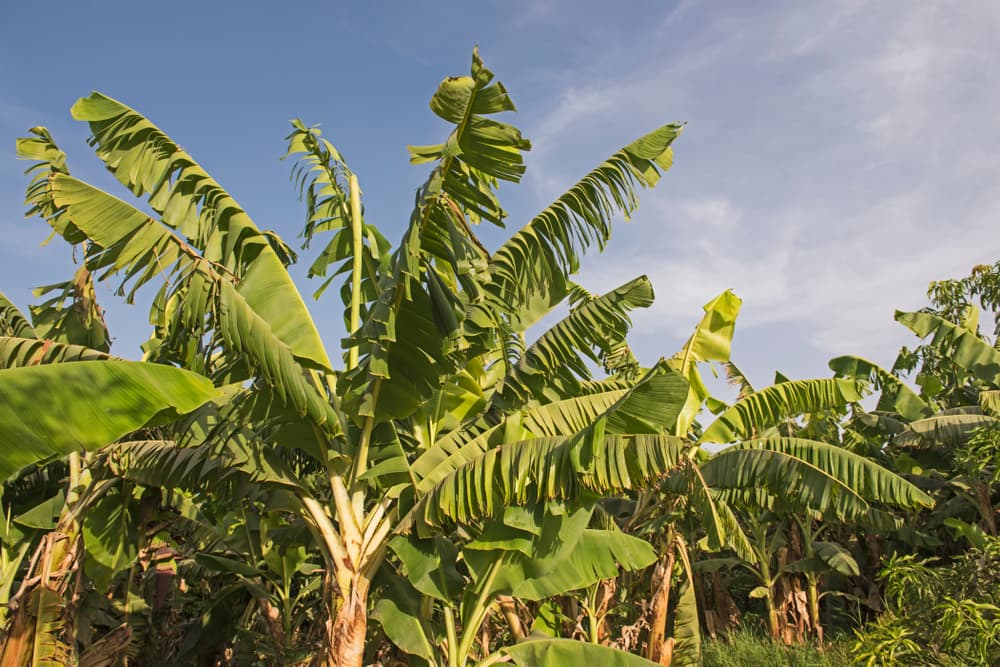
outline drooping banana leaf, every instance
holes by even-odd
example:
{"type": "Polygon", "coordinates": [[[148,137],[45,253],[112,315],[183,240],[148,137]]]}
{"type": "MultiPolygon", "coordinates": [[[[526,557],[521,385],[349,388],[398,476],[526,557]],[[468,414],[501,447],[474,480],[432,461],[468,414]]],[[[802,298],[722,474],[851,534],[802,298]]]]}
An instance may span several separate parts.
{"type": "Polygon", "coordinates": [[[22,338],[37,338],[37,337],[29,321],[5,295],[0,292],[0,336],[22,338]]]}
{"type": "Polygon", "coordinates": [[[31,136],[18,138],[16,142],[17,158],[36,162],[24,172],[32,176],[26,189],[25,202],[29,207],[26,216],[38,216],[46,220],[53,228],[53,232],[64,237],[69,244],[76,245],[86,240],[86,236],[76,230],[68,216],[53,203],[49,191],[49,179],[52,174],[69,174],[65,154],[56,144],[46,127],[37,126],[29,130],[31,136]]]}
{"type": "Polygon", "coordinates": [[[641,570],[656,561],[657,554],[648,542],[621,532],[585,529],[567,558],[558,563],[548,574],[540,577],[527,579],[512,588],[512,595],[525,600],[540,600],[571,591],[585,588],[602,580],[618,577],[620,567],[627,571],[641,570]]]}
{"type": "Polygon", "coordinates": [[[721,451],[701,467],[706,483],[724,496],[730,490],[737,492],[763,488],[790,505],[825,513],[829,511],[840,517],[855,517],[868,511],[871,502],[914,508],[933,506],[932,498],[909,482],[866,458],[830,444],[796,438],[774,437],[744,442],[721,451]]]}
{"type": "Polygon", "coordinates": [[[406,653],[431,661],[436,651],[432,626],[422,615],[420,607],[421,596],[405,578],[396,576],[386,577],[390,583],[383,590],[371,611],[371,617],[380,624],[387,637],[400,649],[406,653]]]}
{"type": "Polygon", "coordinates": [[[591,379],[591,372],[587,362],[598,364],[613,344],[623,339],[631,326],[628,314],[631,309],[648,307],[653,301],[653,287],[644,275],[570,310],[569,314],[532,343],[504,378],[503,396],[509,405],[523,404],[532,398],[536,400],[566,398],[578,394],[579,382],[591,379]]]}
{"type": "Polygon", "coordinates": [[[446,537],[438,536],[426,539],[411,535],[397,535],[390,540],[389,546],[400,560],[407,581],[422,594],[444,601],[448,601],[461,594],[464,584],[463,578],[456,568],[457,557],[458,553],[456,548],[446,537]]]}
{"type": "Polygon", "coordinates": [[[107,592],[113,576],[131,565],[138,554],[138,543],[135,512],[137,503],[120,484],[113,487],[88,507],[82,522],[81,531],[85,546],[84,557],[84,571],[93,581],[96,588],[102,595],[107,592]]]}
{"type": "Polygon", "coordinates": [[[567,277],[578,270],[582,254],[593,244],[602,249],[610,237],[612,222],[616,214],[630,215],[638,206],[637,188],[655,186],[662,172],[670,168],[673,158],[671,144],[681,132],[682,124],[671,124],[658,128],[621,149],[589,173],[515,234],[492,255],[489,268],[490,280],[486,287],[490,307],[506,312],[515,331],[524,331],[552,309],[568,293],[567,277]]]}
{"type": "Polygon", "coordinates": [[[697,667],[702,664],[701,653],[701,638],[697,599],[694,585],[693,574],[689,565],[685,570],[687,575],[681,582],[676,610],[674,616],[672,635],[676,642],[673,649],[673,658],[670,664],[680,667],[697,667]]]}
{"type": "Polygon", "coordinates": [[[471,462],[490,448],[509,442],[532,437],[567,437],[588,429],[599,419],[603,419],[605,432],[609,434],[654,434],[666,432],[672,428],[687,392],[685,379],[661,362],[631,388],[613,390],[527,408],[508,417],[505,421],[467,436],[461,431],[447,435],[415,461],[410,469],[419,480],[418,491],[424,493],[461,465],[471,462]]]}
{"type": "Polygon", "coordinates": [[[206,378],[180,369],[140,362],[109,360],[105,361],[84,361],[0,370],[0,478],[4,479],[23,467],[76,451],[102,447],[138,428],[165,422],[193,410],[215,396],[217,391],[206,378]]]}
{"type": "MultiPolygon", "coordinates": [[[[278,331],[285,326],[283,315],[277,329],[257,311],[246,297],[245,280],[234,287],[225,267],[202,256],[177,232],[121,200],[72,177],[57,174],[52,177],[51,191],[54,202],[69,212],[77,228],[102,249],[91,251],[87,261],[133,278],[133,290],[158,275],[202,286],[207,297],[195,310],[190,319],[202,321],[208,313],[214,314],[221,336],[231,348],[247,355],[278,392],[279,396],[303,413],[308,412],[318,423],[335,422],[329,405],[306,379],[298,362],[308,360],[295,356],[295,351],[280,338],[278,331]]],[[[261,284],[274,282],[260,273],[261,284]]]]}
{"type": "Polygon", "coordinates": [[[425,525],[434,526],[452,522],[465,523],[480,517],[493,515],[499,508],[510,505],[543,502],[547,500],[578,499],[588,492],[602,494],[637,488],[661,477],[675,467],[687,447],[682,439],[664,435],[604,436],[597,432],[586,432],[572,438],[538,438],[505,445],[488,451],[453,471],[427,493],[414,508],[412,515],[425,525]],[[590,451],[582,454],[581,449],[590,451]]]}
{"type": "Polygon", "coordinates": [[[856,356],[842,356],[830,360],[829,366],[838,377],[858,378],[870,382],[880,389],[881,393],[876,409],[885,412],[893,412],[908,420],[915,420],[929,415],[931,411],[925,402],[896,376],[870,361],[856,356]]]}
{"type": "Polygon", "coordinates": [[[109,359],[110,355],[101,351],[82,346],[54,342],[50,339],[24,338],[0,336],[0,369],[77,361],[100,360],[109,359]]]}
{"type": "Polygon", "coordinates": [[[1000,387],[1000,352],[968,330],[931,313],[896,311],[895,320],[911,329],[919,338],[925,338],[933,334],[930,344],[937,348],[954,363],[994,387],[1000,387]]]}
{"type": "Polygon", "coordinates": [[[518,667],[564,667],[568,665],[600,665],[604,667],[656,667],[657,664],[636,655],[598,644],[559,638],[550,639],[532,639],[503,649],[503,653],[509,656],[518,667]]]}
{"type": "Polygon", "coordinates": [[[817,541],[812,544],[817,556],[831,569],[841,574],[848,576],[860,576],[860,569],[856,561],[848,550],[841,545],[835,542],[823,541],[817,541]]]}
{"type": "Polygon", "coordinates": [[[753,548],[746,534],[740,524],[737,516],[731,505],[713,494],[714,499],[726,545],[730,549],[734,551],[737,556],[745,562],[753,562],[753,548]]]}
{"type": "MultiPolygon", "coordinates": [[[[260,231],[234,199],[185,151],[150,121],[131,108],[97,91],[73,104],[71,112],[75,119],[88,122],[97,154],[116,178],[137,196],[147,195],[150,207],[161,215],[163,222],[182,235],[207,259],[223,266],[238,278],[238,292],[253,311],[270,325],[276,337],[287,345],[296,357],[320,369],[329,369],[331,365],[319,335],[300,295],[268,237],[260,231]]],[[[143,263],[140,270],[156,273],[156,267],[143,263]]]]}
{"type": "Polygon", "coordinates": [[[979,403],[981,408],[985,414],[996,417],[1000,417],[1000,390],[985,390],[980,392],[979,399],[979,403]]]}
{"type": "Polygon", "coordinates": [[[703,432],[700,442],[728,443],[740,439],[750,438],[785,420],[799,415],[844,407],[850,403],[860,401],[862,388],[856,380],[832,378],[782,382],[757,391],[740,400],[721,415],[703,432]]]}
{"type": "Polygon", "coordinates": [[[903,446],[911,446],[915,445],[955,447],[967,441],[973,430],[998,422],[996,417],[980,414],[945,414],[932,416],[909,423],[904,430],[894,437],[893,443],[903,446]]]}

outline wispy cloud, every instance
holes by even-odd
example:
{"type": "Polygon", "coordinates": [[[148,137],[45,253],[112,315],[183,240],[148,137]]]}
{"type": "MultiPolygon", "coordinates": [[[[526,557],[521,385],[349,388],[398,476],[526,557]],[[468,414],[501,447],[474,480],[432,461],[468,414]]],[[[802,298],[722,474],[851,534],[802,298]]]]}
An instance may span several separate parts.
{"type": "Polygon", "coordinates": [[[646,271],[657,286],[658,303],[637,319],[638,325],[681,337],[697,318],[700,305],[720,290],[733,287],[745,300],[742,328],[785,324],[822,354],[856,351],[885,358],[900,339],[891,319],[893,307],[919,308],[929,280],[965,274],[973,264],[1000,258],[1000,239],[994,231],[1000,208],[995,181],[1000,171],[1000,126],[994,112],[1000,105],[1000,53],[994,48],[1000,15],[989,2],[762,4],[735,18],[688,8],[651,21],[650,31],[678,39],[629,43],[627,56],[642,64],[623,77],[615,69],[625,54],[610,54],[604,80],[568,81],[546,118],[533,130],[541,150],[535,158],[536,188],[547,192],[572,180],[566,162],[554,160],[557,154],[581,155],[589,136],[615,134],[677,108],[692,124],[678,143],[678,162],[659,192],[647,195],[635,225],[622,228],[606,256],[589,262],[582,279],[599,289],[646,271]]]}

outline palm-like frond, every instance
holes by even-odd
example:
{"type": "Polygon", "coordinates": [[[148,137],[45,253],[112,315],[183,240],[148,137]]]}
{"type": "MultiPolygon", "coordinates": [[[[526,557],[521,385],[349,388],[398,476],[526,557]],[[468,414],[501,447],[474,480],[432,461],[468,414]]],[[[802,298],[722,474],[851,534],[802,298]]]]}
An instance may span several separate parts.
{"type": "MultiPolygon", "coordinates": [[[[721,498],[714,498],[716,508],[725,538],[725,544],[727,548],[732,549],[739,558],[746,562],[753,562],[754,558],[753,548],[746,534],[742,528],[732,505],[721,498]]],[[[750,504],[752,506],[768,508],[768,504],[750,504]]]]}
{"type": "MultiPolygon", "coordinates": [[[[325,277],[332,265],[339,265],[315,292],[314,297],[318,298],[337,275],[349,272],[353,261],[360,261],[362,269],[364,302],[369,302],[375,298],[379,264],[382,256],[389,250],[389,244],[375,226],[360,220],[360,234],[355,238],[352,227],[351,183],[357,180],[339,152],[329,141],[322,137],[319,128],[305,126],[300,120],[293,120],[293,132],[286,137],[289,143],[285,159],[294,157],[296,161],[292,174],[292,178],[306,204],[306,223],[302,233],[304,249],[320,233],[331,232],[332,236],[308,269],[308,277],[325,277]]],[[[348,280],[340,291],[346,308],[350,308],[352,288],[348,280]]]]}
{"type": "Polygon", "coordinates": [[[653,290],[648,278],[642,276],[606,293],[582,303],[530,345],[504,379],[502,394],[507,405],[523,404],[530,400],[550,400],[577,395],[580,382],[592,378],[588,362],[599,363],[615,343],[623,340],[632,323],[628,314],[631,309],[648,307],[653,301],[653,290]]]}
{"type": "Polygon", "coordinates": [[[177,232],[123,201],[71,176],[54,173],[50,179],[50,194],[54,205],[79,222],[74,224],[94,245],[87,255],[87,262],[92,270],[106,269],[103,278],[113,272],[124,272],[124,281],[119,292],[126,294],[125,284],[132,283],[127,292],[128,300],[144,285],[155,278],[170,281],[176,273],[183,279],[201,261],[224,275],[226,268],[206,259],[177,232]]]}
{"type": "Polygon", "coordinates": [[[84,266],[78,269],[71,280],[40,287],[33,290],[35,298],[50,295],[46,301],[30,306],[30,310],[34,332],[38,337],[70,344],[81,345],[106,352],[110,349],[111,341],[101,308],[97,304],[92,273],[84,266]]]}
{"type": "Polygon", "coordinates": [[[202,491],[211,488],[216,494],[227,485],[228,479],[239,471],[233,464],[225,449],[220,452],[218,447],[201,446],[183,447],[172,441],[165,440],[124,441],[109,447],[106,452],[108,465],[116,476],[147,486],[169,489],[181,489],[189,491],[202,491]]]}
{"type": "Polygon", "coordinates": [[[829,365],[837,376],[861,379],[872,384],[881,394],[875,410],[886,412],[893,412],[908,420],[915,420],[929,415],[931,411],[925,402],[896,376],[872,362],[856,356],[842,356],[830,360],[829,365]]]}
{"type": "Polygon", "coordinates": [[[855,380],[832,378],[790,381],[783,382],[752,393],[729,408],[704,431],[700,442],[728,443],[738,439],[754,437],[785,420],[804,414],[843,407],[850,403],[860,401],[862,386],[855,380]]]}
{"type": "Polygon", "coordinates": [[[437,440],[410,465],[410,471],[418,481],[417,491],[424,494],[448,474],[462,465],[471,461],[492,447],[500,446],[504,443],[535,437],[552,437],[572,435],[590,426],[594,420],[610,409],[627,394],[627,390],[614,390],[586,398],[568,399],[526,409],[506,415],[496,423],[490,423],[483,419],[450,432],[437,440]]]}
{"type": "MultiPolygon", "coordinates": [[[[111,173],[137,196],[148,195],[149,206],[162,216],[163,223],[174,229],[207,260],[222,266],[236,278],[237,290],[253,311],[269,323],[276,337],[287,345],[296,357],[319,368],[330,368],[330,363],[320,338],[301,297],[268,235],[261,232],[234,199],[186,152],[156,126],[136,111],[107,96],[94,92],[88,97],[77,101],[71,109],[74,118],[88,122],[92,133],[91,143],[111,173]]],[[[149,280],[160,272],[152,255],[135,257],[139,263],[132,267],[132,274],[149,280]]]]}
{"type": "Polygon", "coordinates": [[[474,51],[471,76],[446,78],[430,101],[434,113],[455,126],[445,144],[409,148],[414,163],[438,161],[418,193],[409,226],[381,276],[378,295],[358,333],[345,344],[360,346],[364,357],[342,386],[347,396],[344,404],[350,413],[378,421],[409,416],[435,390],[440,376],[455,368],[448,354],[469,346],[462,333],[462,322],[466,316],[466,301],[479,299],[488,256],[472,233],[468,223],[483,219],[499,223],[505,215],[493,192],[499,179],[517,181],[523,171],[521,152],[530,146],[517,129],[484,116],[515,109],[501,83],[492,84],[493,75],[474,51]],[[466,291],[460,296],[459,285],[466,291]]]}
{"type": "MultiPolygon", "coordinates": [[[[626,381],[635,381],[642,372],[642,368],[632,349],[625,338],[610,342],[606,349],[602,351],[601,366],[605,372],[613,376],[626,381]]],[[[591,293],[578,284],[572,282],[566,299],[571,310],[575,309],[599,297],[600,296],[591,293]]],[[[523,355],[524,349],[517,354],[507,358],[518,359],[523,355]]],[[[520,335],[515,338],[520,339],[520,335]]]]}
{"type": "Polygon", "coordinates": [[[637,383],[625,389],[614,389],[540,405],[533,405],[508,415],[500,422],[491,426],[457,430],[441,438],[412,464],[411,471],[419,481],[417,487],[418,492],[425,493],[452,471],[465,464],[473,461],[489,449],[511,442],[537,437],[567,437],[586,431],[600,420],[606,433],[614,435],[659,434],[671,430],[687,391],[685,380],[661,362],[637,383]]]}
{"type": "Polygon", "coordinates": [[[9,336],[0,336],[0,369],[77,361],[99,360],[112,358],[107,353],[83,346],[58,343],[48,339],[26,338],[21,338],[9,336]]]}
{"type": "Polygon", "coordinates": [[[123,201],[70,176],[56,174],[51,179],[52,197],[57,206],[69,213],[76,226],[95,244],[88,254],[88,261],[93,267],[124,274],[126,280],[133,279],[132,290],[157,276],[173,281],[178,287],[173,296],[176,323],[172,327],[177,335],[204,326],[206,321],[217,328],[220,336],[230,349],[245,354],[259,371],[275,388],[279,396],[302,413],[308,413],[319,423],[336,421],[330,406],[307,379],[291,348],[279,338],[271,324],[254,309],[225,267],[204,257],[176,231],[123,201]]]}
{"type": "Polygon", "coordinates": [[[747,441],[721,451],[701,467],[706,483],[725,497],[726,491],[766,490],[785,504],[824,513],[830,512],[839,518],[855,517],[868,511],[871,502],[914,508],[933,506],[933,500],[909,482],[866,458],[830,444],[803,439],[774,437],[747,441]]]}
{"type": "MultiPolygon", "coordinates": [[[[209,492],[218,498],[234,501],[239,497],[233,493],[252,485],[258,490],[267,485],[277,485],[298,490],[302,488],[299,479],[290,469],[288,460],[295,457],[294,448],[309,450],[309,444],[302,436],[302,430],[314,438],[308,421],[303,428],[287,437],[282,428],[288,425],[290,409],[275,406],[272,390],[256,387],[244,388],[238,383],[220,389],[218,397],[185,416],[180,422],[160,430],[164,440],[134,440],[117,443],[105,449],[104,465],[116,476],[149,486],[181,489],[192,492],[209,492]]],[[[293,426],[302,423],[292,414],[293,426]]]]}
{"type": "Polygon", "coordinates": [[[493,514],[504,506],[540,503],[549,500],[576,500],[589,493],[606,494],[639,488],[666,474],[676,466],[686,447],[685,440],[671,436],[658,435],[614,436],[608,435],[596,442],[591,437],[588,443],[595,451],[587,466],[580,461],[580,450],[587,437],[563,438],[539,438],[494,448],[452,472],[419,501],[413,511],[414,518],[428,526],[470,522],[493,514]]]}
{"type": "Polygon", "coordinates": [[[933,334],[930,344],[935,347],[955,364],[995,387],[1000,387],[1000,352],[988,343],[965,328],[954,324],[938,316],[923,312],[906,312],[896,311],[895,319],[909,328],[920,338],[925,338],[933,334]]]}
{"type": "Polygon", "coordinates": [[[26,339],[31,338],[37,338],[33,328],[27,319],[6,296],[0,293],[0,336],[20,338],[26,339]]]}
{"type": "Polygon", "coordinates": [[[684,495],[688,506],[700,520],[702,526],[706,534],[705,539],[708,549],[714,551],[722,548],[727,542],[726,526],[720,513],[717,501],[698,467],[690,463],[690,458],[689,463],[677,474],[673,475],[672,483],[679,477],[685,478],[686,484],[686,491],[684,495]]]}
{"type": "Polygon", "coordinates": [[[726,361],[721,363],[723,369],[728,383],[737,390],[737,401],[741,400],[745,398],[756,391],[746,376],[735,364],[730,361],[726,361]]]}
{"type": "Polygon", "coordinates": [[[659,128],[624,147],[588,174],[509,239],[490,257],[490,280],[486,287],[491,307],[505,313],[516,331],[524,331],[564,298],[568,289],[566,277],[578,270],[581,256],[593,243],[601,249],[611,236],[611,224],[616,214],[630,215],[638,205],[637,188],[655,186],[663,172],[673,164],[671,144],[681,132],[681,124],[671,124],[659,128]]]}
{"type": "Polygon", "coordinates": [[[36,162],[24,172],[31,176],[25,195],[25,202],[29,207],[25,217],[38,216],[46,220],[53,228],[54,232],[64,237],[69,243],[76,245],[86,240],[86,236],[76,230],[69,218],[52,203],[49,192],[48,181],[51,174],[69,174],[65,154],[57,145],[47,129],[41,126],[30,129],[31,136],[18,138],[16,142],[16,152],[19,159],[32,160],[36,162]]]}

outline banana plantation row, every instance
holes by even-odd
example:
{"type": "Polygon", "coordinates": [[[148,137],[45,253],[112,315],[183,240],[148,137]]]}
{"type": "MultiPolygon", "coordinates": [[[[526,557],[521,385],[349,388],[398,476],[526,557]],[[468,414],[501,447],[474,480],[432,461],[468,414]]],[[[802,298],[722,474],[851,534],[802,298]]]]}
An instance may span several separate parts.
{"type": "Polygon", "coordinates": [[[614,219],[636,209],[638,190],[654,186],[670,165],[680,124],[663,125],[613,154],[491,253],[475,238],[474,224],[504,222],[497,184],[521,179],[528,140],[497,116],[515,106],[474,51],[470,75],[443,80],[429,106],[453,128],[442,144],[410,147],[411,162],[431,164],[401,240],[394,246],[365,219],[358,178],[319,130],[296,121],[287,140],[295,184],[307,210],[303,247],[323,243],[307,273],[343,304],[343,357],[332,359],[287,269],[297,256],[275,233],[263,230],[191,156],[139,112],[98,92],[76,102],[71,115],[89,125],[95,154],[132,196],[108,193],[74,177],[65,154],[42,126],[18,141],[19,156],[30,161],[27,203],[82,259],[71,280],[35,291],[44,300],[24,314],[0,294],[1,667],[60,665],[538,665],[699,665],[702,640],[758,618],[772,638],[788,643],[823,640],[823,627],[859,627],[854,655],[870,664],[991,664],[1000,657],[1000,555],[995,512],[1000,469],[1000,355],[977,315],[998,310],[1000,267],[979,267],[969,278],[933,284],[931,308],[895,317],[921,340],[888,370],[855,356],[833,359],[830,379],[788,380],[754,389],[729,358],[740,300],[730,291],[711,299],[682,349],[646,368],[626,344],[631,311],[652,304],[653,288],[642,275],[600,296],[571,282],[585,252],[608,242],[614,219]],[[93,287],[97,280],[114,280],[124,300],[148,299],[151,331],[140,362],[115,357],[93,287]],[[714,363],[739,392],[731,405],[711,395],[700,373],[714,363]],[[542,333],[535,324],[563,303],[569,314],[542,333]]]}

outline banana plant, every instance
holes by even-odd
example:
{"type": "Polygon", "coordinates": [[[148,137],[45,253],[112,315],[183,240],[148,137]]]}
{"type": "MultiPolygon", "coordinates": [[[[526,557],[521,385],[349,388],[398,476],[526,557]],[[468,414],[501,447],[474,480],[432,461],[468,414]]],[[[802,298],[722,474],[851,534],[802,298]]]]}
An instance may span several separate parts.
{"type": "Polygon", "coordinates": [[[996,509],[992,499],[995,483],[997,413],[994,408],[1000,361],[1000,353],[978,330],[978,309],[967,304],[952,315],[960,315],[956,323],[932,312],[896,312],[896,319],[927,342],[912,352],[904,349],[891,373],[867,361],[848,357],[831,360],[831,367],[841,376],[880,378],[882,395],[874,411],[856,415],[857,429],[877,444],[881,451],[893,458],[895,464],[929,489],[934,488],[938,498],[938,507],[926,523],[929,529],[952,528],[962,537],[980,543],[980,533],[995,535],[997,531],[996,509]],[[898,376],[917,369],[920,396],[907,387],[898,376]]]}
{"type": "Polygon", "coordinates": [[[629,571],[645,568],[657,558],[649,543],[617,531],[587,528],[594,506],[571,507],[554,501],[532,511],[516,507],[507,508],[498,519],[486,522],[473,540],[458,546],[443,536],[420,538],[413,534],[394,538],[390,546],[399,559],[400,576],[389,577],[386,584],[388,594],[380,598],[374,613],[388,636],[402,650],[422,658],[434,665],[466,665],[475,650],[475,664],[493,664],[507,654],[507,646],[493,651],[488,644],[476,646],[480,628],[503,594],[527,601],[537,601],[591,586],[600,580],[617,576],[620,568],[629,571]],[[439,636],[433,629],[444,627],[439,636]]]}
{"type": "Polygon", "coordinates": [[[671,429],[675,437],[684,442],[684,454],[663,488],[645,489],[638,494],[626,524],[626,531],[636,532],[651,540],[658,547],[659,557],[652,578],[652,616],[646,641],[645,658],[654,661],[672,661],[676,665],[699,664],[701,660],[699,623],[688,544],[679,526],[696,515],[698,525],[706,531],[713,549],[723,546],[724,528],[713,500],[698,470],[697,461],[703,454],[691,437],[697,416],[708,404],[717,408],[720,403],[710,395],[700,375],[699,364],[713,362],[728,363],[736,319],[742,302],[732,291],[725,291],[704,305],[705,313],[684,346],[664,364],[688,382],[682,405],[671,429]],[[675,606],[672,638],[667,636],[671,605],[671,594],[675,565],[679,560],[687,583],[675,606]]]}
{"type": "MultiPolygon", "coordinates": [[[[64,597],[66,584],[79,576],[85,559],[90,570],[102,559],[96,553],[117,560],[123,555],[100,550],[92,529],[116,489],[90,475],[87,452],[137,427],[158,430],[215,393],[210,383],[200,376],[167,367],[118,360],[108,365],[94,363],[112,359],[106,352],[66,342],[91,340],[90,330],[106,331],[91,288],[72,294],[75,302],[68,307],[58,304],[32,308],[32,324],[4,297],[4,326],[0,333],[0,369],[5,391],[19,394],[5,405],[18,416],[8,415],[3,434],[5,449],[26,436],[43,445],[23,451],[20,458],[8,455],[3,468],[6,480],[5,521],[2,549],[4,618],[9,608],[15,615],[6,631],[10,643],[3,659],[17,661],[31,655],[40,664],[72,655],[70,601],[64,597]],[[68,417],[61,426],[39,412],[31,397],[39,398],[39,386],[49,385],[47,404],[66,413],[68,417]],[[79,405],[80,395],[96,390],[102,397],[89,404],[79,405]],[[80,325],[80,312],[95,314],[90,327],[80,325]],[[44,597],[39,614],[31,607],[44,597]],[[22,570],[25,557],[33,551],[30,563],[22,570]],[[45,579],[46,567],[55,574],[45,579]],[[13,597],[11,587],[21,581],[13,597]],[[22,469],[11,475],[11,466],[22,469]]],[[[113,643],[105,641],[86,654],[88,661],[109,650],[113,643]]],[[[89,274],[80,270],[77,277],[89,286],[89,274]]]]}
{"type": "Polygon", "coordinates": [[[6,479],[24,468],[61,457],[69,457],[69,481],[54,529],[42,536],[19,588],[7,601],[11,611],[0,657],[1,665],[18,665],[30,660],[35,666],[66,664],[76,652],[66,639],[69,623],[66,596],[80,562],[80,544],[85,514],[107,491],[107,484],[89,484],[80,464],[80,452],[102,448],[131,432],[169,422],[211,400],[217,393],[211,382],[194,373],[162,365],[118,360],[93,360],[0,369],[0,441],[5,455],[0,462],[0,474],[6,479]],[[38,400],[45,396],[46,410],[38,410],[38,400]],[[92,397],[87,401],[79,401],[81,394],[92,397]]]}
{"type": "MultiPolygon", "coordinates": [[[[783,573],[812,570],[813,557],[830,549],[813,538],[809,517],[800,525],[806,525],[805,554],[775,568],[772,561],[783,541],[783,517],[798,514],[841,520],[857,520],[883,507],[921,508],[933,506],[933,499],[913,484],[871,460],[842,447],[838,441],[828,442],[807,438],[811,426],[795,421],[800,416],[840,410],[860,400],[865,387],[859,379],[834,378],[780,382],[747,394],[723,412],[704,430],[701,441],[730,444],[701,465],[701,475],[720,503],[748,511],[750,519],[744,527],[730,510],[725,510],[734,529],[726,533],[730,546],[761,583],[754,593],[766,602],[768,631],[776,640],[781,633],[774,587],[783,573]],[[777,523],[767,517],[782,517],[777,523]]],[[[817,580],[809,575],[809,613],[811,626],[819,629],[817,580]]]]}
{"type": "MultiPolygon", "coordinates": [[[[328,665],[360,665],[364,661],[369,594],[395,534],[438,534],[487,520],[503,505],[542,506],[554,500],[573,504],[646,484],[677,465],[676,420],[689,386],[684,363],[679,374],[662,363],[647,371],[594,380],[589,361],[610,361],[622,348],[631,309],[649,305],[653,294],[647,279],[637,279],[608,294],[582,298],[569,280],[589,247],[607,243],[616,214],[634,211],[639,188],[653,186],[672,162],[672,144],[682,127],[667,124],[617,151],[490,254],[474,236],[475,223],[501,224],[507,216],[495,194],[500,181],[517,182],[524,172],[522,152],[531,147],[516,128],[492,117],[515,109],[510,97],[474,51],[470,75],[447,78],[431,98],[431,110],[452,127],[444,143],[410,148],[412,162],[433,164],[402,238],[394,250],[364,217],[359,178],[319,131],[296,121],[289,137],[289,156],[298,160],[293,175],[307,206],[306,242],[327,232],[332,236],[309,270],[316,277],[346,275],[341,288],[346,327],[343,368],[333,364],[287,268],[296,256],[275,233],[260,230],[237,202],[182,148],[141,113],[99,92],[77,101],[71,114],[89,125],[96,154],[120,183],[145,202],[145,209],[71,176],[65,155],[43,127],[18,143],[21,157],[34,160],[28,202],[68,243],[81,245],[88,275],[120,281],[118,290],[130,303],[148,283],[160,284],[150,306],[151,337],[143,346],[145,361],[185,368],[216,387],[231,387],[235,415],[254,434],[247,464],[262,483],[285,489],[285,499],[308,527],[309,542],[324,564],[329,621],[323,653],[328,665]],[[568,297],[575,299],[569,315],[528,346],[526,330],[568,297]]],[[[214,429],[194,446],[219,447],[228,429],[214,429]]]]}

